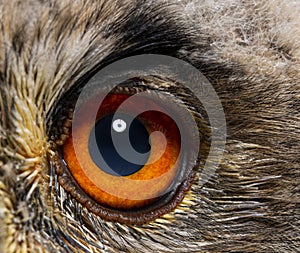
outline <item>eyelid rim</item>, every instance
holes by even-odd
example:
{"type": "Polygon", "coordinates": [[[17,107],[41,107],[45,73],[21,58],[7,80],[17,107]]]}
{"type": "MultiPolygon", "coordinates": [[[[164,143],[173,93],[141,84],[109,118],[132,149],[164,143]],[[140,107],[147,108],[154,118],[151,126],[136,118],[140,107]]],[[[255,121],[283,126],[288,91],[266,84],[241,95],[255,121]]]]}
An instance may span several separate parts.
{"type": "MultiPolygon", "coordinates": [[[[105,207],[98,203],[89,196],[84,191],[76,181],[71,174],[66,164],[62,161],[60,166],[64,166],[61,168],[57,168],[56,172],[60,185],[63,185],[63,188],[73,196],[76,200],[93,213],[102,218],[106,220],[129,224],[143,224],[152,221],[158,217],[159,217],[170,212],[176,208],[176,206],[180,204],[191,186],[193,180],[196,174],[195,170],[199,165],[199,160],[197,160],[192,169],[188,170],[183,170],[189,174],[183,176],[181,175],[184,179],[175,188],[176,190],[170,192],[162,197],[152,205],[150,205],[144,209],[140,209],[137,211],[132,210],[128,212],[120,211],[111,208],[105,207]]],[[[62,159],[62,154],[57,155],[62,159]]]]}

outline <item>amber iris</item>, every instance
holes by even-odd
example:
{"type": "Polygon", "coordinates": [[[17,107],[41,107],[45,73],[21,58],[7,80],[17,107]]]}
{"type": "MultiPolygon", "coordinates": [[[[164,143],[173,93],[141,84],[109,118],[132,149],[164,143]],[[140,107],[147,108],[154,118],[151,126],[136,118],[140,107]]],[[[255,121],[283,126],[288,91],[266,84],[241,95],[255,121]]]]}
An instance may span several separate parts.
{"type": "MultiPolygon", "coordinates": [[[[98,111],[96,119],[90,112],[99,99],[99,96],[80,106],[77,116],[77,120],[78,124],[72,128],[72,134],[70,134],[63,147],[63,157],[72,175],[83,190],[87,194],[99,204],[103,206],[119,210],[135,210],[146,206],[156,201],[168,191],[177,174],[180,160],[181,137],[177,125],[164,108],[153,100],[146,97],[139,97],[134,102],[127,104],[126,108],[121,113],[118,121],[113,121],[113,115],[121,104],[131,96],[124,94],[108,94],[104,98],[98,111]],[[125,134],[128,129],[130,138],[130,144],[139,152],[143,153],[149,151],[149,155],[144,164],[131,162],[127,162],[116,154],[109,137],[111,133],[111,126],[116,122],[116,131],[125,134]],[[137,109],[145,111],[137,116],[132,122],[131,126],[126,126],[126,119],[132,115],[136,115],[137,109]],[[148,136],[157,131],[162,132],[166,141],[167,142],[163,142],[161,135],[155,135],[148,141],[148,136]],[[102,155],[107,165],[108,169],[97,160],[97,154],[102,155]],[[93,130],[95,133],[95,140],[93,145],[91,139],[93,130]]],[[[126,146],[121,148],[126,151],[126,146]]]]}

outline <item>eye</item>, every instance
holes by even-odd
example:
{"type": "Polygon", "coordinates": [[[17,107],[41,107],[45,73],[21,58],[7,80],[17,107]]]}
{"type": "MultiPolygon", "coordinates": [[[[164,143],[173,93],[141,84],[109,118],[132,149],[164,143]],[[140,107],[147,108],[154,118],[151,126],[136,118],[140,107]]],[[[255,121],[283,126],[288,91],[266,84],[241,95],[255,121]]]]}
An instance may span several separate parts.
{"type": "MultiPolygon", "coordinates": [[[[158,217],[171,211],[180,203],[189,189],[199,168],[204,167],[207,156],[211,155],[210,144],[215,142],[217,138],[211,138],[211,129],[219,129],[210,127],[208,117],[220,117],[216,109],[207,113],[206,108],[210,109],[209,103],[216,104],[212,99],[205,101],[207,94],[203,94],[204,105],[193,92],[179,81],[179,77],[170,77],[166,74],[159,75],[157,69],[158,64],[153,61],[147,71],[134,71],[130,69],[122,70],[123,66],[130,68],[138,68],[138,62],[135,57],[133,64],[123,62],[112,69],[113,73],[118,73],[116,79],[110,72],[100,71],[83,86],[71,91],[64,96],[59,104],[64,106],[57,109],[55,113],[58,120],[52,127],[52,139],[56,143],[57,155],[56,173],[59,183],[79,203],[93,213],[107,220],[116,221],[124,223],[139,224],[151,221],[158,217]]],[[[217,164],[219,153],[215,151],[214,158],[217,164]]],[[[203,179],[209,177],[203,173],[203,179]]],[[[171,58],[164,59],[169,63],[171,58]]],[[[212,160],[210,166],[214,165],[212,160]]]]}
{"type": "Polygon", "coordinates": [[[179,130],[174,120],[167,115],[167,110],[160,108],[154,101],[144,97],[140,97],[123,108],[121,113],[115,113],[118,107],[131,97],[125,94],[109,94],[103,100],[97,114],[96,120],[89,116],[90,104],[97,103],[101,94],[86,104],[82,105],[77,114],[78,125],[74,128],[72,133],[77,136],[76,140],[71,133],[62,148],[63,157],[71,173],[82,189],[98,203],[104,206],[120,210],[131,210],[146,206],[166,194],[176,176],[180,159],[179,155],[180,151],[181,141],[179,130]],[[148,111],[148,107],[157,109],[157,111],[148,111]],[[80,152],[76,153],[74,148],[75,144],[80,152]],[[140,111],[146,111],[135,117],[140,111]],[[123,158],[121,154],[128,156],[123,158]]]}

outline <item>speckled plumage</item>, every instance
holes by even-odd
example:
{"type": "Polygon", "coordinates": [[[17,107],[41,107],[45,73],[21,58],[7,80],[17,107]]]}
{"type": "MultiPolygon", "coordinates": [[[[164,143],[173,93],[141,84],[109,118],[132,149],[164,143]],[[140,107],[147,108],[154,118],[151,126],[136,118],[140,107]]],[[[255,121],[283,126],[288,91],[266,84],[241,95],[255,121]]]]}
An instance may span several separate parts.
{"type": "Polygon", "coordinates": [[[300,42],[299,18],[300,2],[272,0],[254,1],[221,0],[141,1],[90,1],[48,0],[4,1],[0,2],[0,205],[0,252],[8,253],[19,252],[298,252],[300,245],[300,212],[299,208],[300,162],[299,158],[300,142],[300,42]],[[49,133],[53,112],[59,100],[69,88],[83,80],[86,75],[117,59],[140,53],[161,53],[178,57],[190,62],[200,70],[214,86],[222,102],[227,122],[228,136],[223,160],[212,178],[205,185],[200,187],[198,175],[182,203],[172,212],[144,225],[127,225],[105,221],[91,213],[78,203],[60,186],[54,169],[56,150],[50,144],[49,133]]]}

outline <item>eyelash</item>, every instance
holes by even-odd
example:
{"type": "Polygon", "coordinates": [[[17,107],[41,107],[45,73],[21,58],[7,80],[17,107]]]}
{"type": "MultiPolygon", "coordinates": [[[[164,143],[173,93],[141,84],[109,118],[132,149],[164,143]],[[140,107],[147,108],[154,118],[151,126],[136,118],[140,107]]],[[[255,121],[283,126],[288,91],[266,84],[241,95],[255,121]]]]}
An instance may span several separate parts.
{"type": "MultiPolygon", "coordinates": [[[[57,109],[53,119],[57,119],[58,124],[53,124],[51,128],[51,138],[57,154],[56,172],[60,185],[76,199],[80,203],[89,210],[99,216],[105,219],[134,224],[141,224],[152,220],[172,210],[182,201],[194,178],[195,172],[193,168],[197,167],[206,156],[205,150],[199,155],[198,159],[191,169],[187,178],[173,193],[168,195],[165,200],[160,198],[159,202],[142,209],[133,210],[128,213],[121,210],[116,210],[100,205],[82,189],[72,175],[67,164],[64,160],[61,150],[70,133],[72,124],[74,103],[77,101],[74,90],[70,94],[75,98],[73,102],[63,102],[59,103],[66,106],[61,106],[57,109]]],[[[209,133],[209,127],[207,123],[205,111],[200,104],[195,109],[195,104],[189,104],[189,97],[191,92],[173,81],[169,79],[163,79],[157,76],[146,77],[131,79],[115,88],[115,92],[125,91],[126,94],[133,94],[137,92],[146,90],[149,92],[158,90],[155,84],[164,82],[168,88],[159,88],[159,91],[166,94],[173,99],[173,102],[182,104],[197,120],[200,134],[209,133]],[[175,87],[180,88],[184,95],[174,95],[175,87]]],[[[202,136],[201,145],[209,145],[208,136],[202,136]]]]}

